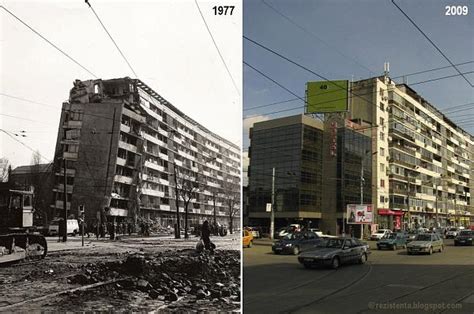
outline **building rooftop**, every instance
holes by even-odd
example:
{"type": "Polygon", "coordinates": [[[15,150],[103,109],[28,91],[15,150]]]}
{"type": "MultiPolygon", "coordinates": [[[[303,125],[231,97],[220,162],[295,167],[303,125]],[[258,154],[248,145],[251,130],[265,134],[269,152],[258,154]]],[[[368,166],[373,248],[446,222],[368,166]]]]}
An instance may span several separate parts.
{"type": "Polygon", "coordinates": [[[29,165],[16,167],[16,168],[12,170],[11,174],[14,175],[25,174],[29,174],[37,172],[42,173],[52,170],[52,163],[46,163],[48,164],[29,165]]]}

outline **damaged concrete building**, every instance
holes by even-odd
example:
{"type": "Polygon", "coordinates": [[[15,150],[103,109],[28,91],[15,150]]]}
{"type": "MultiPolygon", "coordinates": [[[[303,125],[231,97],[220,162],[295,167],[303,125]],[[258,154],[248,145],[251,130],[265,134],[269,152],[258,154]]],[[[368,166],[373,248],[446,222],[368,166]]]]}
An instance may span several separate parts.
{"type": "MultiPolygon", "coordinates": [[[[57,140],[54,165],[55,181],[53,207],[58,215],[62,215],[64,206],[64,180],[66,184],[68,213],[78,216],[80,204],[85,206],[85,218],[88,223],[93,223],[105,216],[113,217],[114,221],[131,221],[141,216],[158,220],[162,226],[173,226],[176,221],[177,192],[179,213],[185,213],[185,201],[188,201],[189,225],[198,224],[206,220],[219,222],[227,225],[229,221],[229,211],[240,212],[240,147],[210,131],[180,111],[140,80],[126,77],[121,79],[75,81],[68,102],[63,103],[57,140]]],[[[240,220],[237,213],[234,224],[240,220]]]]}

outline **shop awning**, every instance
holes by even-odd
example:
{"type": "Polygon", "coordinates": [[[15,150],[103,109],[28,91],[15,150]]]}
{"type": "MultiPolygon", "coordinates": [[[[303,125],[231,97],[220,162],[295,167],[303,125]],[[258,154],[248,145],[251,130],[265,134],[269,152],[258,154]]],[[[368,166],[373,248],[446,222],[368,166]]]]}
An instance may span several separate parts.
{"type": "Polygon", "coordinates": [[[396,211],[388,209],[378,209],[378,214],[381,215],[388,215],[399,216],[403,216],[404,214],[404,212],[402,211],[396,211]]]}

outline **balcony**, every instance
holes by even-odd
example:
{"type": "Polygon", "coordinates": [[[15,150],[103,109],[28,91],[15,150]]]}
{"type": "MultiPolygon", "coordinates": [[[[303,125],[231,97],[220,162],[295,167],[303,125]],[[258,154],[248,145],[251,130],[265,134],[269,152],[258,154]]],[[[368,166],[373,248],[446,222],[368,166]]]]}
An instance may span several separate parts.
{"type": "Polygon", "coordinates": [[[132,183],[133,185],[133,178],[131,177],[120,175],[115,175],[114,177],[114,181],[117,182],[131,185],[132,183]]]}
{"type": "Polygon", "coordinates": [[[110,210],[108,215],[111,216],[127,217],[128,215],[128,211],[127,209],[123,209],[119,208],[110,207],[110,210]]]}
{"type": "Polygon", "coordinates": [[[131,118],[137,121],[142,123],[146,123],[146,119],[145,117],[138,114],[126,108],[123,108],[122,114],[131,118]]]}
{"type": "Polygon", "coordinates": [[[147,133],[144,133],[144,138],[149,141],[162,147],[166,148],[168,146],[164,142],[153,136],[147,133]]]}
{"type": "Polygon", "coordinates": [[[63,124],[63,128],[71,129],[75,129],[83,127],[82,126],[82,121],[78,121],[70,120],[63,124]]]}
{"type": "Polygon", "coordinates": [[[125,125],[122,123],[120,126],[120,130],[126,133],[130,133],[131,128],[129,127],[131,126],[125,125]]]}
{"type": "Polygon", "coordinates": [[[76,152],[63,152],[63,158],[67,159],[68,160],[77,160],[78,156],[78,153],[76,152]]]}
{"type": "MultiPolygon", "coordinates": [[[[61,209],[65,208],[63,206],[63,201],[59,200],[56,200],[55,205],[55,206],[57,209],[61,209]]],[[[71,208],[71,203],[69,202],[67,202],[67,210],[70,210],[71,208]]]]}
{"type": "MultiPolygon", "coordinates": [[[[59,184],[54,186],[53,191],[56,192],[63,193],[64,191],[64,186],[63,184],[59,184]]],[[[66,187],[68,195],[69,194],[73,192],[73,185],[69,185],[69,183],[66,187]]]]}
{"type": "Polygon", "coordinates": [[[165,192],[162,192],[157,190],[145,188],[142,188],[141,191],[142,194],[154,196],[159,197],[163,197],[165,196],[165,192]]]}
{"type": "Polygon", "coordinates": [[[162,166],[155,163],[153,163],[149,161],[145,161],[145,162],[144,166],[148,168],[149,168],[162,172],[166,171],[164,170],[166,169],[162,166]]]}
{"type": "Polygon", "coordinates": [[[120,148],[136,153],[137,151],[137,147],[131,144],[127,143],[124,142],[120,140],[119,143],[119,148],[120,148]]]}
{"type": "Polygon", "coordinates": [[[158,154],[158,155],[161,159],[169,161],[167,160],[169,160],[168,155],[161,153],[158,154]]]}

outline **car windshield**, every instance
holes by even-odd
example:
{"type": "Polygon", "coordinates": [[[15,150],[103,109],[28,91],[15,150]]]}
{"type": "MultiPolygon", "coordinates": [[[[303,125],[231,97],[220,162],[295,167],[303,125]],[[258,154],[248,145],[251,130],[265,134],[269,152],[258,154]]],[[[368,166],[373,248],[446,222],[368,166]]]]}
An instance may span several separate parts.
{"type": "Polygon", "coordinates": [[[282,238],[285,240],[297,240],[302,238],[304,236],[300,233],[290,233],[286,235],[282,238]]]}
{"type": "Polygon", "coordinates": [[[457,231],[457,228],[450,228],[449,231],[457,231]]]}
{"type": "Polygon", "coordinates": [[[325,243],[325,247],[330,248],[341,248],[343,244],[343,240],[341,239],[327,239],[325,243]]]}
{"type": "Polygon", "coordinates": [[[393,233],[388,235],[384,238],[392,239],[396,239],[397,235],[393,233]]]}
{"type": "Polygon", "coordinates": [[[49,224],[54,226],[56,225],[59,225],[59,221],[53,221],[49,224]]]}
{"type": "Polygon", "coordinates": [[[472,231],[468,230],[464,230],[460,232],[460,235],[463,236],[467,236],[472,235],[472,231]]]}
{"type": "Polygon", "coordinates": [[[419,234],[418,236],[417,234],[416,241],[431,241],[431,235],[427,234],[419,234]]]}

